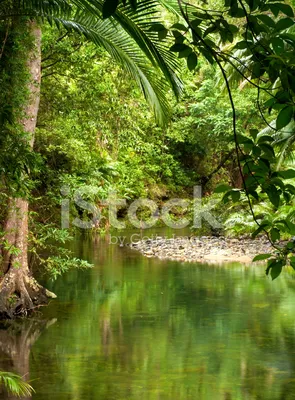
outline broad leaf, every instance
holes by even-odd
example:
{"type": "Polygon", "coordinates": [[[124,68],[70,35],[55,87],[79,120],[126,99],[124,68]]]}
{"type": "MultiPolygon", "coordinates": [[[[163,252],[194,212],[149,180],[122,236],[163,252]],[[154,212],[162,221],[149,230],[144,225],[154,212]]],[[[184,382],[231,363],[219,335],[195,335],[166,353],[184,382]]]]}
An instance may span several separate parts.
{"type": "Polygon", "coordinates": [[[188,56],[187,61],[187,65],[189,70],[191,71],[195,69],[198,63],[198,58],[196,54],[194,53],[192,53],[188,56]]]}
{"type": "Polygon", "coordinates": [[[231,189],[231,187],[227,184],[221,184],[217,186],[214,191],[216,193],[222,193],[227,191],[231,189]]]}
{"type": "Polygon", "coordinates": [[[293,115],[293,107],[291,106],[287,106],[281,110],[277,118],[276,122],[276,126],[277,130],[279,130],[283,128],[289,124],[292,119],[293,115]]]}
{"type": "Polygon", "coordinates": [[[273,254],[264,253],[266,254],[261,254],[257,255],[253,258],[252,262],[258,261],[265,260],[271,257],[272,255],[273,254]]]}
{"type": "Polygon", "coordinates": [[[282,171],[278,171],[278,174],[284,179],[290,179],[295,178],[295,169],[287,169],[289,170],[282,171]]]}

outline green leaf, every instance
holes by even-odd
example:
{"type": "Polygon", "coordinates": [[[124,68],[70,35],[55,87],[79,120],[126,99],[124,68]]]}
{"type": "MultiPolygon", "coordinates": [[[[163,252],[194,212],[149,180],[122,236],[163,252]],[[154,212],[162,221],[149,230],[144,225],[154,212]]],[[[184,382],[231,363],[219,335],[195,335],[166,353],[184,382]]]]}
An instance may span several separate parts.
{"type": "Polygon", "coordinates": [[[281,90],[277,92],[275,96],[278,100],[281,103],[285,103],[291,100],[290,95],[286,90],[281,90]]]}
{"type": "Polygon", "coordinates": [[[231,7],[230,15],[237,18],[241,18],[245,17],[245,13],[243,9],[241,8],[231,7]]]}
{"type": "Polygon", "coordinates": [[[276,177],[275,177],[271,179],[270,183],[274,184],[275,186],[279,186],[280,189],[282,189],[282,191],[285,190],[285,186],[283,182],[280,178],[276,177]]]}
{"type": "Polygon", "coordinates": [[[268,135],[263,135],[259,136],[257,143],[259,144],[269,142],[273,142],[274,140],[274,138],[272,136],[268,135]]]}
{"type": "Polygon", "coordinates": [[[8,392],[10,394],[17,397],[24,397],[28,398],[29,397],[31,398],[32,394],[35,392],[31,385],[24,381],[23,381],[22,377],[16,374],[10,372],[6,372],[0,371],[0,384],[4,386],[8,392]]]}
{"type": "Polygon", "coordinates": [[[295,169],[287,169],[289,170],[282,171],[278,171],[278,174],[284,179],[290,179],[295,178],[295,169]]]}
{"type": "Polygon", "coordinates": [[[253,140],[246,136],[238,134],[239,135],[236,135],[238,143],[241,144],[245,144],[252,145],[253,147],[254,143],[253,140]]]}
{"type": "Polygon", "coordinates": [[[228,27],[232,33],[235,34],[238,32],[239,32],[239,27],[235,25],[231,24],[230,23],[228,27]]]}
{"type": "Polygon", "coordinates": [[[292,7],[290,5],[284,4],[277,4],[277,6],[281,12],[290,17],[294,17],[294,13],[292,7]]]}
{"type": "Polygon", "coordinates": [[[263,73],[265,71],[263,71],[261,62],[254,62],[251,68],[251,77],[252,79],[256,79],[260,77],[263,73]]]}
{"type": "Polygon", "coordinates": [[[231,193],[231,195],[233,202],[238,202],[240,199],[240,190],[232,190],[231,193]]]}
{"type": "Polygon", "coordinates": [[[259,200],[259,196],[257,192],[254,190],[248,190],[249,195],[250,195],[257,200],[259,200]]]}
{"type": "Polygon", "coordinates": [[[273,242],[275,242],[279,240],[280,240],[280,232],[277,228],[273,228],[272,230],[271,228],[270,235],[270,236],[273,242]]]}
{"type": "Polygon", "coordinates": [[[168,33],[168,31],[169,30],[166,29],[162,30],[158,32],[158,36],[159,40],[164,40],[166,37],[168,33]]]}
{"type": "Polygon", "coordinates": [[[281,83],[283,88],[287,90],[289,89],[289,86],[288,73],[287,69],[283,69],[281,70],[280,79],[281,83]]]}
{"type": "Polygon", "coordinates": [[[194,70],[196,67],[198,63],[198,58],[196,54],[195,53],[192,53],[188,56],[187,61],[187,66],[190,71],[194,70]]]}
{"type": "Polygon", "coordinates": [[[277,17],[280,11],[277,4],[269,4],[269,9],[271,10],[275,17],[277,17]]]}
{"type": "Polygon", "coordinates": [[[282,271],[282,267],[283,265],[282,261],[278,261],[272,264],[274,265],[271,266],[271,270],[270,274],[273,281],[274,280],[280,275],[282,271]]]}
{"type": "Polygon", "coordinates": [[[253,45],[253,43],[249,41],[247,41],[243,40],[239,42],[235,45],[235,49],[246,49],[253,45]]]}
{"type": "Polygon", "coordinates": [[[199,49],[202,54],[207,60],[209,63],[213,65],[214,63],[214,59],[212,55],[211,50],[210,52],[207,48],[201,47],[199,49]]]}
{"type": "Polygon", "coordinates": [[[185,40],[185,36],[178,31],[176,30],[172,30],[172,33],[175,39],[175,42],[178,43],[183,42],[185,40]]]}
{"type": "Polygon", "coordinates": [[[104,19],[107,18],[111,17],[115,12],[119,3],[119,0],[105,0],[102,7],[102,14],[104,19]]]}
{"type": "Polygon", "coordinates": [[[288,76],[288,83],[290,88],[292,89],[293,93],[295,93],[295,78],[289,71],[288,76]]]}
{"type": "Polygon", "coordinates": [[[221,193],[225,192],[232,189],[231,188],[228,184],[221,184],[217,186],[214,191],[216,193],[221,193]]]}
{"type": "Polygon", "coordinates": [[[159,23],[153,23],[149,29],[149,31],[159,32],[167,29],[165,27],[163,24],[159,23]]]}
{"type": "Polygon", "coordinates": [[[273,106],[274,103],[276,103],[276,99],[275,98],[271,98],[265,102],[264,105],[265,107],[269,107],[273,106]]]}
{"type": "Polygon", "coordinates": [[[291,235],[295,235],[295,224],[290,221],[287,221],[288,229],[288,230],[291,235]]]}
{"type": "Polygon", "coordinates": [[[227,192],[226,192],[222,198],[222,202],[225,204],[229,203],[229,199],[230,197],[231,191],[227,192]]]}
{"type": "Polygon", "coordinates": [[[186,31],[188,28],[182,24],[180,23],[176,23],[172,25],[171,28],[171,29],[175,29],[183,31],[186,31]]]}
{"type": "Polygon", "coordinates": [[[260,157],[259,161],[258,161],[260,168],[264,170],[265,171],[270,172],[270,164],[268,160],[264,158],[260,157]]]}
{"type": "Polygon", "coordinates": [[[261,21],[266,25],[272,28],[275,28],[276,25],[274,20],[272,18],[265,14],[258,14],[260,15],[256,15],[256,19],[257,18],[261,21]]]}
{"type": "MultiPolygon", "coordinates": [[[[291,256],[289,260],[290,264],[295,271],[295,257],[293,256],[291,256]]],[[[291,243],[293,244],[292,248],[294,248],[294,242],[291,243]]]]}
{"type": "Polygon", "coordinates": [[[279,193],[277,189],[274,185],[270,185],[266,192],[270,201],[275,207],[276,208],[278,208],[280,203],[280,197],[279,193]]]}
{"type": "Polygon", "coordinates": [[[264,153],[264,157],[271,159],[275,157],[275,154],[272,146],[267,143],[263,142],[264,143],[259,143],[259,146],[264,153]]]}
{"type": "Polygon", "coordinates": [[[258,234],[265,230],[266,230],[266,229],[269,225],[269,223],[268,222],[264,222],[252,233],[252,237],[253,239],[257,237],[258,234]]]}
{"type": "Polygon", "coordinates": [[[288,183],[285,187],[285,190],[288,190],[288,192],[294,195],[295,195],[295,187],[293,185],[289,184],[288,183]]]}
{"type": "Polygon", "coordinates": [[[279,130],[283,128],[287,125],[289,124],[292,119],[293,115],[293,107],[291,106],[285,106],[280,112],[277,118],[276,123],[276,129],[279,130]]]}
{"type": "Polygon", "coordinates": [[[205,20],[212,19],[211,15],[207,13],[195,12],[191,13],[196,16],[202,20],[205,20]]]}
{"type": "Polygon", "coordinates": [[[291,201],[292,197],[290,193],[286,191],[284,191],[283,194],[284,199],[286,203],[289,203],[291,201]]]}
{"type": "Polygon", "coordinates": [[[208,34],[215,32],[217,29],[218,28],[214,25],[212,25],[208,27],[205,31],[203,35],[204,39],[208,34]]]}
{"type": "Polygon", "coordinates": [[[259,132],[258,129],[250,129],[250,135],[255,141],[259,132]]]}
{"type": "Polygon", "coordinates": [[[273,38],[271,40],[272,47],[274,51],[277,55],[279,55],[283,52],[285,47],[284,42],[281,38],[277,37],[273,38]]]}
{"type": "Polygon", "coordinates": [[[294,25],[294,21],[290,18],[282,18],[284,19],[280,19],[276,24],[276,29],[277,31],[281,31],[286,29],[294,25]]]}
{"type": "Polygon", "coordinates": [[[265,260],[271,257],[272,255],[273,254],[264,253],[266,254],[261,254],[257,255],[253,258],[252,262],[263,260],[265,260]]]}
{"type": "Polygon", "coordinates": [[[252,149],[252,153],[255,157],[259,157],[261,155],[261,151],[260,147],[256,146],[255,145],[252,149]]]}
{"type": "Polygon", "coordinates": [[[188,48],[190,47],[185,44],[181,43],[176,43],[170,47],[170,51],[175,52],[179,52],[183,51],[188,48]]]}
{"type": "Polygon", "coordinates": [[[192,53],[192,49],[189,47],[184,50],[180,52],[179,53],[178,57],[180,58],[184,58],[188,57],[188,55],[192,53]]]}

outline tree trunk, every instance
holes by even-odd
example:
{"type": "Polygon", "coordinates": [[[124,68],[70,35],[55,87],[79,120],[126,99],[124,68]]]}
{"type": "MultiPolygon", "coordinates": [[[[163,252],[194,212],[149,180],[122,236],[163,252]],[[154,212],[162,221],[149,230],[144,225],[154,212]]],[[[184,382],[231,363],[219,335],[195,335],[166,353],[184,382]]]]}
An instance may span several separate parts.
{"type": "MultiPolygon", "coordinates": [[[[0,317],[11,318],[17,315],[26,314],[37,306],[47,303],[48,299],[56,296],[39,285],[31,275],[28,264],[28,200],[21,198],[11,198],[8,203],[7,217],[4,226],[4,241],[2,245],[2,279],[0,285],[0,317]]],[[[31,38],[32,43],[28,52],[27,57],[26,69],[29,76],[27,84],[28,99],[23,108],[23,116],[20,122],[26,135],[25,137],[26,143],[32,150],[34,142],[34,136],[39,106],[40,94],[41,72],[41,29],[35,21],[26,21],[27,36],[31,38]]]]}

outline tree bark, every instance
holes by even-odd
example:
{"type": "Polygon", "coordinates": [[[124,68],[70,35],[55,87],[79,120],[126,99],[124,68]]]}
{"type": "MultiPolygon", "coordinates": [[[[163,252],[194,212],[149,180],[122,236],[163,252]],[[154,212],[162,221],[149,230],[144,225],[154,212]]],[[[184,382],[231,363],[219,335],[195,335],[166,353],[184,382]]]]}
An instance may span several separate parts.
{"type": "MultiPolygon", "coordinates": [[[[26,314],[38,306],[47,302],[49,297],[53,298],[56,296],[38,284],[31,274],[28,263],[28,213],[29,209],[28,200],[23,198],[10,198],[8,204],[7,217],[4,226],[4,240],[2,244],[2,278],[0,284],[0,317],[9,318],[22,314],[26,314]]],[[[33,150],[35,131],[40,99],[41,69],[41,29],[35,21],[27,21],[26,26],[27,34],[32,40],[32,44],[28,52],[26,67],[29,77],[27,85],[28,97],[27,103],[23,106],[23,116],[20,122],[26,135],[24,140],[29,147],[33,150]]]]}

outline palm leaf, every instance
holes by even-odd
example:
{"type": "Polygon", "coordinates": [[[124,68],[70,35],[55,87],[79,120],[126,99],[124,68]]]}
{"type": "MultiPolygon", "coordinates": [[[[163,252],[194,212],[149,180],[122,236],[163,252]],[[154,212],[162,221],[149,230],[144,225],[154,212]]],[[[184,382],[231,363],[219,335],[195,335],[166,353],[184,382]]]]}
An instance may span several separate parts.
{"type": "Polygon", "coordinates": [[[182,83],[176,74],[179,64],[174,54],[169,51],[169,40],[159,41],[157,33],[149,30],[153,23],[158,20],[158,10],[159,2],[152,0],[143,0],[139,2],[135,13],[131,6],[119,6],[114,16],[108,20],[102,21],[102,0],[73,0],[71,4],[65,0],[20,0],[21,13],[47,19],[50,23],[55,22],[58,27],[63,26],[69,31],[74,31],[84,35],[87,39],[102,47],[131,74],[144,93],[145,97],[155,113],[158,123],[164,126],[170,114],[169,101],[165,98],[170,85],[174,93],[178,98],[182,90],[182,83]]]}
{"type": "Polygon", "coordinates": [[[276,130],[276,118],[270,122],[268,126],[267,126],[258,133],[258,138],[265,135],[269,135],[274,138],[274,142],[272,144],[277,150],[278,158],[276,166],[276,169],[279,170],[284,160],[293,161],[294,157],[293,151],[295,140],[295,122],[291,121],[288,125],[280,130],[276,130]]]}
{"type": "Polygon", "coordinates": [[[16,396],[20,397],[25,396],[31,396],[34,391],[34,390],[31,385],[30,385],[26,382],[24,382],[20,376],[16,374],[13,373],[0,371],[0,380],[1,384],[3,384],[8,392],[13,395],[16,396]]]}
{"type": "Polygon", "coordinates": [[[165,79],[158,74],[138,47],[120,26],[109,21],[98,21],[93,25],[89,25],[93,28],[88,28],[88,21],[84,19],[83,15],[76,15],[73,21],[54,18],[55,23],[62,25],[69,31],[74,31],[84,35],[90,41],[103,48],[134,78],[144,94],[146,99],[150,105],[154,112],[157,120],[160,125],[164,125],[167,121],[170,115],[170,108],[168,99],[165,97],[169,88],[165,79]]]}

